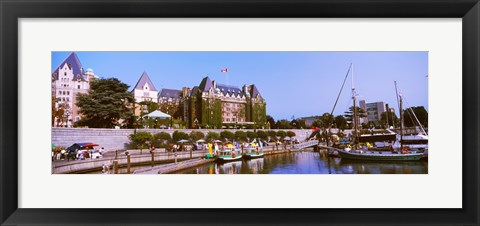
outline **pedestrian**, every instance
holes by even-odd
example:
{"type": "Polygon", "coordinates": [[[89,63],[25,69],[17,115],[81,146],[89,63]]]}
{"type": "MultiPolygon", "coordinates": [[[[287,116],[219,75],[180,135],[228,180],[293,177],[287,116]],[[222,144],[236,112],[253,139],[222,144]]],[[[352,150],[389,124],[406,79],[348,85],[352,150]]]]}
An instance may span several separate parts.
{"type": "Polygon", "coordinates": [[[105,151],[104,147],[101,147],[100,151],[99,151],[102,156],[105,151]]]}
{"type": "Polygon", "coordinates": [[[79,158],[78,153],[79,150],[77,149],[76,148],[74,153],[75,155],[74,154],[76,160],[77,159],[78,160],[79,159],[78,156],[79,158]]]}
{"type": "Polygon", "coordinates": [[[176,152],[177,150],[177,145],[175,143],[173,146],[173,151],[176,152]]]}
{"type": "Polygon", "coordinates": [[[64,160],[66,152],[66,150],[62,149],[64,150],[61,150],[60,154],[61,152],[61,160],[64,160]]]}
{"type": "Polygon", "coordinates": [[[214,146],[214,154],[216,155],[219,150],[219,147],[217,143],[215,143],[214,146]]]}
{"type": "Polygon", "coordinates": [[[66,154],[67,162],[69,162],[70,158],[70,152],[72,151],[68,150],[67,150],[66,154]]]}

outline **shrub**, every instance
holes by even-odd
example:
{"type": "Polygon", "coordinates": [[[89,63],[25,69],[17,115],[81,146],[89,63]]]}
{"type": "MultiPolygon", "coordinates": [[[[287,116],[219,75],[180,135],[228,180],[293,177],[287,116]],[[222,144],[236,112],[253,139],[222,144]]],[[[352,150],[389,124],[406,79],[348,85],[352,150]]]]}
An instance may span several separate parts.
{"type": "Polygon", "coordinates": [[[214,140],[220,139],[220,135],[218,133],[214,132],[208,132],[206,138],[208,141],[212,142],[214,140]]]}
{"type": "Polygon", "coordinates": [[[235,139],[239,141],[246,141],[247,135],[244,131],[236,131],[235,134],[235,139]]]}
{"type": "Polygon", "coordinates": [[[235,136],[232,132],[228,131],[222,131],[220,134],[220,136],[222,139],[231,141],[233,140],[235,136]]]}
{"type": "Polygon", "coordinates": [[[205,136],[202,132],[196,131],[194,131],[190,133],[189,136],[190,137],[192,141],[196,141],[204,138],[205,136]]]}
{"type": "Polygon", "coordinates": [[[140,149],[140,154],[142,154],[142,149],[147,148],[153,141],[153,137],[151,133],[147,132],[137,132],[133,134],[130,134],[129,137],[130,141],[131,139],[131,145],[136,147],[140,149]]]}
{"type": "Polygon", "coordinates": [[[189,139],[189,135],[183,132],[178,131],[174,131],[173,135],[172,137],[175,142],[179,142],[178,141],[183,139],[187,140],[189,139]]]}
{"type": "Polygon", "coordinates": [[[249,139],[251,141],[257,137],[257,133],[256,132],[248,131],[247,132],[247,136],[249,139]]]}

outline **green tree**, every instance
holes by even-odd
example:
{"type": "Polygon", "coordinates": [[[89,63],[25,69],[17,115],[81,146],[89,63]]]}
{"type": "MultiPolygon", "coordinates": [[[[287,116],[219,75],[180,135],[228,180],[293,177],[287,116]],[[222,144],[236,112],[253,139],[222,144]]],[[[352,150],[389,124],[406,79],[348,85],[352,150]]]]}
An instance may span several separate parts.
{"type": "Polygon", "coordinates": [[[203,133],[199,131],[193,131],[189,134],[189,138],[190,137],[192,141],[196,141],[204,138],[205,137],[204,133],[203,133]]]}
{"type": "Polygon", "coordinates": [[[79,108],[79,113],[83,115],[82,119],[76,122],[76,125],[81,126],[86,126],[94,128],[112,128],[116,125],[119,125],[119,120],[126,120],[130,118],[133,113],[132,107],[134,102],[133,94],[128,91],[129,86],[114,78],[108,78],[106,79],[95,79],[90,82],[90,89],[88,94],[77,94],[77,105],[79,108]]]}
{"type": "Polygon", "coordinates": [[[408,108],[404,110],[404,125],[407,127],[419,126],[415,119],[414,115],[411,112],[412,109],[419,121],[422,125],[423,127],[428,128],[428,113],[424,107],[422,106],[418,106],[414,107],[408,108]]]}
{"type": "Polygon", "coordinates": [[[275,141],[276,141],[277,132],[273,130],[269,130],[268,133],[269,138],[270,136],[270,140],[275,141]]]}
{"type": "Polygon", "coordinates": [[[137,132],[129,135],[129,138],[132,143],[131,145],[132,145],[140,149],[140,154],[142,154],[142,149],[147,148],[153,141],[153,135],[148,132],[137,132]]]}
{"type": "Polygon", "coordinates": [[[238,130],[240,131],[236,131],[235,134],[235,139],[239,141],[246,141],[247,135],[244,131],[238,130]]]}
{"type": "Polygon", "coordinates": [[[278,120],[276,123],[276,128],[281,129],[292,129],[292,126],[290,125],[290,121],[289,121],[285,119],[281,119],[283,120],[278,120]]]}
{"type": "MultiPolygon", "coordinates": [[[[350,122],[350,125],[354,125],[352,124],[353,120],[353,106],[349,108],[349,111],[344,112],[344,116],[346,120],[350,122]]],[[[368,116],[365,110],[364,109],[357,106],[356,109],[358,119],[367,117],[368,116]]]]}
{"type": "Polygon", "coordinates": [[[70,111],[71,113],[71,110],[69,104],[65,102],[60,102],[62,103],[58,103],[55,112],[55,116],[57,120],[57,126],[61,127],[65,125],[65,126],[68,125],[67,118],[70,111]]]}
{"type": "Polygon", "coordinates": [[[220,135],[218,133],[214,132],[208,132],[206,138],[208,141],[213,142],[215,140],[216,140],[220,139],[220,135]]]}
{"type": "Polygon", "coordinates": [[[163,145],[167,142],[172,139],[171,135],[169,133],[165,132],[161,132],[153,135],[154,137],[154,145],[157,147],[159,147],[163,145]]]}
{"type": "Polygon", "coordinates": [[[334,122],[335,119],[334,119],[333,115],[332,115],[328,113],[324,113],[323,115],[318,117],[319,125],[320,128],[327,128],[333,126],[334,122]]]}
{"type": "Polygon", "coordinates": [[[334,121],[336,128],[338,128],[342,130],[345,130],[347,127],[347,121],[344,116],[340,115],[339,115],[335,117],[334,121]]]}
{"type": "Polygon", "coordinates": [[[273,117],[269,115],[266,115],[266,118],[267,124],[270,124],[270,129],[271,129],[275,128],[276,124],[275,126],[275,121],[273,117]]]}
{"type": "Polygon", "coordinates": [[[137,104],[140,106],[141,113],[139,114],[142,116],[152,112],[159,109],[159,107],[158,103],[151,101],[142,101],[137,104]]]}
{"type": "Polygon", "coordinates": [[[234,133],[224,130],[226,131],[222,131],[220,134],[220,136],[223,140],[227,141],[225,140],[233,141],[233,140],[235,137],[234,133]]]}
{"type": "Polygon", "coordinates": [[[296,133],[292,131],[287,131],[287,136],[291,138],[296,136],[296,133]]]}
{"type": "Polygon", "coordinates": [[[55,125],[55,119],[57,115],[57,111],[56,104],[57,104],[59,99],[54,97],[56,96],[52,94],[51,101],[51,106],[52,110],[51,108],[52,113],[51,115],[52,119],[51,124],[52,122],[51,126],[54,127],[55,125]]]}
{"type": "Polygon", "coordinates": [[[282,140],[287,136],[287,133],[285,131],[281,130],[277,132],[277,136],[281,138],[279,139],[282,140]]]}
{"type": "Polygon", "coordinates": [[[266,131],[260,130],[258,131],[257,132],[257,137],[263,140],[267,140],[268,138],[268,133],[266,131]]]}
{"type": "Polygon", "coordinates": [[[291,124],[292,128],[299,129],[307,128],[306,127],[305,120],[301,120],[296,119],[292,120],[290,124],[291,124]]]}
{"type": "Polygon", "coordinates": [[[389,125],[390,126],[399,125],[399,119],[395,113],[393,112],[384,112],[381,115],[380,123],[385,126],[389,125]],[[388,113],[388,123],[387,120],[387,113],[388,113]]]}
{"type": "Polygon", "coordinates": [[[189,135],[183,132],[181,132],[177,130],[173,132],[172,137],[175,142],[177,142],[181,140],[188,140],[190,138],[189,135]]]}
{"type": "Polygon", "coordinates": [[[247,136],[249,139],[249,141],[251,141],[257,137],[257,133],[252,131],[247,131],[247,136]]]}

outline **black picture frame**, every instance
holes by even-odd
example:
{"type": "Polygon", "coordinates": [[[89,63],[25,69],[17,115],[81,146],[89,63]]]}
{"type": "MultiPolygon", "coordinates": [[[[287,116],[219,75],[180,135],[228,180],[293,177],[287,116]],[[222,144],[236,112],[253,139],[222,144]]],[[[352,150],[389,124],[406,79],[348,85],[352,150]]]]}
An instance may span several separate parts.
{"type": "Polygon", "coordinates": [[[175,225],[302,225],[306,224],[313,225],[479,225],[479,148],[479,105],[480,5],[477,0],[325,0],[263,0],[255,1],[221,0],[146,0],[142,1],[128,0],[111,1],[69,0],[16,0],[0,0],[1,27],[0,96],[0,225],[175,225]],[[463,64],[462,89],[463,163],[462,175],[463,187],[463,208],[459,209],[28,209],[18,208],[18,152],[18,128],[18,18],[71,18],[81,17],[100,18],[142,17],[204,17],[225,18],[229,17],[270,18],[283,17],[292,18],[297,17],[392,18],[396,17],[409,18],[462,18],[463,64]]]}

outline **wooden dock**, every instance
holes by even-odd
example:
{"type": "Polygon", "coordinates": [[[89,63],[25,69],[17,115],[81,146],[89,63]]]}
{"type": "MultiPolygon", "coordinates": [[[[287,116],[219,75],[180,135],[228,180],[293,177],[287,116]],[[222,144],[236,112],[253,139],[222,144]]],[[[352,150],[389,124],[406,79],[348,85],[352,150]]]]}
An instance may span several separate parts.
{"type": "Polygon", "coordinates": [[[189,168],[194,167],[208,163],[215,161],[212,159],[191,159],[193,160],[188,160],[180,162],[167,164],[156,166],[149,168],[139,169],[134,171],[133,174],[166,174],[189,168]]]}

